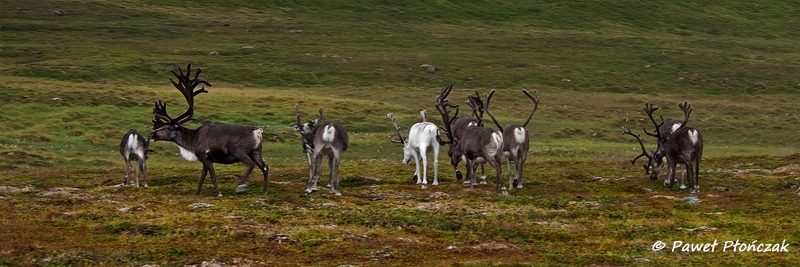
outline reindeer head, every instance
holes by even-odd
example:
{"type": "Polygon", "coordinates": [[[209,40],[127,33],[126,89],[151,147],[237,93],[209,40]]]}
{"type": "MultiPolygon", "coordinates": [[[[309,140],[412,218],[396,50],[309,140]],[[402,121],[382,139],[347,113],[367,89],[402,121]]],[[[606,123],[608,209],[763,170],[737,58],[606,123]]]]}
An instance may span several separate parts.
{"type": "Polygon", "coordinates": [[[408,165],[411,159],[416,153],[415,149],[409,144],[408,140],[404,139],[401,131],[399,127],[396,122],[396,117],[391,113],[387,113],[387,117],[391,120],[400,139],[396,140],[389,136],[389,140],[394,143],[403,143],[403,151],[404,157],[402,162],[404,165],[408,165]]]}
{"type": "Polygon", "coordinates": [[[188,64],[186,74],[178,67],[179,73],[172,71],[173,75],[177,78],[178,82],[175,82],[171,77],[170,80],[172,83],[183,95],[187,102],[188,106],[187,110],[177,117],[173,118],[167,114],[166,104],[159,101],[155,103],[153,111],[154,116],[153,125],[153,132],[149,135],[150,139],[154,141],[165,140],[173,141],[178,135],[180,131],[184,130],[180,125],[191,120],[194,113],[194,107],[193,102],[195,96],[199,94],[208,92],[204,87],[195,91],[196,86],[202,83],[210,87],[210,83],[198,77],[201,71],[198,67],[192,80],[189,76],[191,69],[191,64],[188,64]]]}
{"type": "Polygon", "coordinates": [[[323,115],[323,110],[321,107],[319,110],[319,119],[311,120],[306,123],[302,123],[300,116],[299,109],[299,103],[296,103],[294,110],[296,117],[297,121],[293,128],[301,134],[302,138],[302,145],[305,153],[309,153],[313,150],[314,138],[318,124],[322,121],[323,115]]]}

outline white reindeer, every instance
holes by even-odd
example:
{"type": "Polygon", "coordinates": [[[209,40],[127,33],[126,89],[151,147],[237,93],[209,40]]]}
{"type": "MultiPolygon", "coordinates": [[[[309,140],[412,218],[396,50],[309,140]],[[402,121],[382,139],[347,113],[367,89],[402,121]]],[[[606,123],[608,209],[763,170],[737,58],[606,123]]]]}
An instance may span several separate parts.
{"type": "MultiPolygon", "coordinates": [[[[391,113],[386,115],[392,122],[396,130],[400,140],[395,140],[389,137],[390,140],[395,143],[401,143],[404,145],[403,150],[404,155],[403,164],[407,165],[413,156],[416,166],[416,170],[414,174],[414,178],[417,184],[422,184],[423,190],[428,183],[427,178],[427,149],[430,147],[433,151],[433,161],[434,177],[432,185],[438,185],[438,173],[439,135],[438,126],[430,122],[422,122],[414,124],[409,131],[409,136],[407,140],[403,138],[400,129],[396,122],[396,117],[391,113]],[[423,165],[423,173],[420,177],[420,157],[423,165]]],[[[424,119],[425,113],[424,109],[421,113],[424,119]]]]}

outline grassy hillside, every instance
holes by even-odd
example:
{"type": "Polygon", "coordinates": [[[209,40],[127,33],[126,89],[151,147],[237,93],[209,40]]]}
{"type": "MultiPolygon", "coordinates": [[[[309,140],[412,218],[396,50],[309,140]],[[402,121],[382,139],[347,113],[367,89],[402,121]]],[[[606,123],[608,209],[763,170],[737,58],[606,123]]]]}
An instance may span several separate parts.
{"type": "MultiPolygon", "coordinates": [[[[0,211],[8,217],[0,225],[0,266],[190,265],[208,261],[231,265],[334,266],[349,264],[360,266],[654,265],[783,265],[797,261],[796,197],[800,126],[796,103],[800,103],[800,32],[800,4],[789,1],[548,1],[19,1],[3,3],[0,13],[0,211]],[[471,189],[454,180],[445,149],[440,157],[441,185],[423,190],[408,181],[414,167],[400,165],[401,147],[385,139],[394,131],[385,113],[394,112],[404,130],[419,120],[418,110],[427,109],[432,121],[441,123],[432,105],[434,96],[446,83],[456,83],[450,99],[460,104],[468,94],[498,89],[491,106],[503,125],[523,121],[531,106],[519,89],[539,90],[542,103],[528,129],[532,137],[525,189],[498,197],[490,185],[471,189]],[[183,160],[173,144],[158,142],[151,145],[148,188],[114,187],[122,181],[123,163],[117,149],[121,136],[131,128],[150,133],[153,101],[166,101],[174,114],[186,108],[182,96],[169,84],[170,71],[192,63],[213,86],[197,97],[195,121],[185,124],[192,129],[204,123],[256,125],[265,129],[264,158],[271,167],[270,193],[257,195],[259,179],[251,176],[249,192],[234,194],[234,178],[245,170],[241,165],[218,166],[224,198],[212,198],[207,184],[201,196],[194,196],[200,164],[183,160]],[[652,127],[642,109],[646,101],[661,106],[658,116],[681,117],[678,104],[686,99],[695,107],[690,124],[703,132],[705,144],[700,204],[685,202],[686,191],[671,190],[648,178],[627,161],[640,152],[637,143],[619,130],[629,118],[635,132],[652,127]],[[344,198],[333,198],[325,189],[312,196],[302,196],[305,172],[297,134],[292,129],[294,103],[300,103],[304,119],[311,119],[322,106],[328,119],[340,120],[352,136],[342,169],[344,198]],[[654,241],[710,242],[717,239],[790,243],[790,253],[717,253],[651,252],[654,241]],[[197,202],[213,203],[207,210],[188,207],[197,202]]],[[[653,139],[646,137],[648,149],[656,148],[653,139]]]]}

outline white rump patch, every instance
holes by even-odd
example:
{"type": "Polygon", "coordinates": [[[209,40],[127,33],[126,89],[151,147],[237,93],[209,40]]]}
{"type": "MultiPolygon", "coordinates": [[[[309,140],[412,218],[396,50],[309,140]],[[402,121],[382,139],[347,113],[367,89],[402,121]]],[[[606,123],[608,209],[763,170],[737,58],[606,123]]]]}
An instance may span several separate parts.
{"type": "Polygon", "coordinates": [[[497,147],[499,151],[501,151],[502,150],[503,146],[503,137],[501,133],[496,131],[492,133],[492,140],[497,147]]]}
{"type": "Polygon", "coordinates": [[[256,140],[255,144],[254,149],[258,147],[258,144],[261,144],[262,138],[263,129],[261,128],[257,128],[253,131],[255,142],[256,140]]]}
{"type": "Polygon", "coordinates": [[[688,132],[690,140],[691,140],[692,144],[697,144],[699,136],[699,135],[698,131],[694,129],[690,129],[688,132]]]}
{"type": "Polygon", "coordinates": [[[326,126],[323,133],[322,138],[323,141],[329,143],[333,142],[335,135],[336,131],[334,126],[330,125],[326,125],[326,126]]]}
{"type": "Polygon", "coordinates": [[[144,149],[142,149],[141,144],[138,142],[137,137],[135,134],[131,134],[128,138],[127,142],[127,146],[129,150],[128,154],[129,153],[133,153],[136,154],[139,158],[144,159],[144,149]]]}
{"type": "Polygon", "coordinates": [[[526,141],[525,140],[526,129],[522,127],[516,127],[514,130],[514,136],[516,141],[518,145],[521,144],[522,144],[526,141]]]}
{"type": "Polygon", "coordinates": [[[186,149],[180,146],[177,147],[181,150],[180,151],[182,156],[188,161],[196,161],[198,160],[197,157],[193,151],[189,150],[186,149]]]}

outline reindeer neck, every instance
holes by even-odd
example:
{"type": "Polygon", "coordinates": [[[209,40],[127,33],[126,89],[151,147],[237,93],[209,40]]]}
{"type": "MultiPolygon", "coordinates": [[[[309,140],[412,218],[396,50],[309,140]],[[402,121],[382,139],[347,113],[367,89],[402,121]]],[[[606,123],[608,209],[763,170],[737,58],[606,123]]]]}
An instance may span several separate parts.
{"type": "Polygon", "coordinates": [[[174,140],[175,144],[187,150],[193,151],[194,142],[198,133],[199,128],[197,129],[190,129],[183,127],[178,128],[179,133],[174,140]]]}

